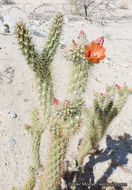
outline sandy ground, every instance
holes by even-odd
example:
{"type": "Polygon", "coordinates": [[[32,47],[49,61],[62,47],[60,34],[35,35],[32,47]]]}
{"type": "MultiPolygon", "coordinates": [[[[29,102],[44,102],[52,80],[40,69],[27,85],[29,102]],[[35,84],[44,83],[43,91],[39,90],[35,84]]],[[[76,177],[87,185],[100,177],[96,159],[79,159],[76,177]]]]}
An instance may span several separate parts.
{"type": "MultiPolygon", "coordinates": [[[[30,112],[34,106],[38,105],[38,96],[33,73],[25,62],[25,60],[18,47],[16,39],[13,33],[6,35],[3,34],[1,28],[0,35],[0,164],[0,190],[9,190],[12,186],[16,186],[18,189],[22,189],[24,183],[28,175],[27,170],[28,166],[31,165],[31,156],[30,135],[28,135],[24,128],[24,123],[31,123],[30,118],[30,112]],[[17,118],[12,118],[10,112],[17,113],[17,118]]],[[[91,101],[93,97],[93,90],[100,91],[105,89],[106,83],[111,84],[115,82],[122,86],[125,81],[131,89],[132,87],[132,19],[113,20],[102,26],[93,23],[91,24],[83,19],[77,19],[66,14],[65,22],[60,43],[68,46],[71,42],[72,39],[76,39],[80,30],[84,30],[88,36],[89,42],[103,35],[105,38],[106,58],[103,63],[93,66],[90,71],[88,80],[87,91],[85,95],[86,102],[88,106],[91,105],[91,101]]],[[[100,148],[106,149],[106,153],[101,155],[99,161],[91,160],[91,167],[94,166],[95,182],[104,175],[109,175],[109,178],[117,182],[125,182],[132,187],[132,140],[131,136],[132,132],[132,97],[131,95],[122,111],[110,126],[105,136],[100,143],[100,148]],[[109,167],[111,161],[115,163],[111,169],[112,171],[110,175],[106,172],[109,167]],[[124,132],[128,134],[125,139],[118,139],[118,136],[124,135],[124,132]],[[122,164],[122,167],[117,167],[114,165],[119,165],[122,164]],[[107,156],[111,153],[111,157],[107,156]]],[[[41,1],[21,0],[14,0],[15,5],[1,5],[0,12],[0,16],[7,16],[26,21],[31,28],[42,34],[42,36],[33,34],[33,39],[39,51],[41,51],[45,42],[50,21],[50,19],[46,18],[46,22],[36,18],[32,19],[28,19],[25,13],[22,12],[15,8],[9,10],[12,6],[16,6],[23,8],[25,3],[30,3],[26,11],[30,14],[35,7],[43,3],[50,3],[59,7],[57,11],[63,8],[58,4],[66,3],[67,1],[62,0],[53,1],[41,1]]],[[[55,95],[61,102],[65,99],[70,69],[70,63],[65,60],[63,54],[63,50],[59,47],[56,54],[54,62],[52,63],[55,95]]],[[[41,157],[43,164],[45,163],[45,155],[47,151],[47,141],[48,133],[46,132],[42,138],[41,157]]],[[[69,159],[75,158],[77,140],[81,137],[77,135],[70,148],[69,159]]],[[[130,0],[129,5],[129,9],[125,10],[120,10],[117,14],[132,15],[132,4],[130,0]]],[[[45,18],[43,8],[39,13],[45,18]]],[[[51,8],[53,16],[56,10],[51,8]]],[[[39,189],[38,183],[35,190],[39,189]]]]}

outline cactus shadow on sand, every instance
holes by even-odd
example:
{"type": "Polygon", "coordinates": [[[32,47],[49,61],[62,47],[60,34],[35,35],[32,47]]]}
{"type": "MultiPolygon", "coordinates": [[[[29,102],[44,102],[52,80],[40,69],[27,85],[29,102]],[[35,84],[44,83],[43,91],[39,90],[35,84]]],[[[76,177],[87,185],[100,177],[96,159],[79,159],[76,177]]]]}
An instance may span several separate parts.
{"type": "MultiPolygon", "coordinates": [[[[112,139],[112,137],[108,135],[106,139],[106,144],[107,146],[105,150],[99,150],[97,149],[94,153],[89,156],[89,160],[87,164],[86,162],[82,172],[82,167],[79,171],[75,172],[68,173],[68,176],[73,176],[69,180],[71,183],[71,180],[76,178],[76,182],[74,179],[74,183],[79,185],[74,189],[79,190],[88,190],[86,189],[95,190],[101,190],[102,188],[99,184],[107,182],[108,178],[112,175],[113,171],[117,169],[118,167],[122,167],[123,165],[127,164],[128,161],[127,156],[129,153],[132,154],[132,137],[128,134],[125,133],[123,136],[118,136],[118,140],[112,139]],[[94,168],[96,164],[107,161],[109,160],[110,162],[109,166],[106,170],[100,179],[99,179],[95,182],[94,172],[94,168]],[[82,185],[80,186],[79,184],[84,184],[84,186],[82,185]],[[88,184],[92,184],[90,186],[86,185],[88,184]]],[[[114,188],[120,190],[124,189],[120,186],[118,186],[114,188]]],[[[68,190],[72,189],[70,188],[70,186],[68,190]]],[[[122,182],[125,183],[125,182],[126,181],[122,182]]],[[[118,183],[120,182],[115,182],[118,183]]]]}

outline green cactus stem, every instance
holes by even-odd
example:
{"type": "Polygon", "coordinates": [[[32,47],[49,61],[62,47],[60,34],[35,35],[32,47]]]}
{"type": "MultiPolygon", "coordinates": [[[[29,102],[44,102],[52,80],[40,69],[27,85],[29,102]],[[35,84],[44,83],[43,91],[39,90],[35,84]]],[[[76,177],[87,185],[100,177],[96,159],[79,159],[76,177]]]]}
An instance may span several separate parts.
{"type": "Polygon", "coordinates": [[[78,151],[76,159],[79,165],[81,165],[85,156],[87,156],[90,151],[94,149],[103,136],[110,123],[114,118],[121,110],[125,103],[127,99],[127,98],[131,92],[127,86],[123,86],[122,88],[118,88],[118,91],[115,85],[111,87],[109,87],[109,89],[106,94],[100,94],[96,93],[95,95],[94,104],[93,108],[92,108],[86,112],[87,116],[86,125],[87,126],[86,131],[79,147],[79,151],[78,151]]]}
{"type": "Polygon", "coordinates": [[[41,136],[43,132],[43,129],[41,123],[40,125],[39,116],[38,110],[39,109],[35,108],[34,109],[32,112],[32,126],[26,125],[25,124],[25,128],[31,135],[32,149],[33,163],[33,167],[36,171],[37,170],[41,167],[40,160],[39,152],[40,148],[40,144],[41,136]]]}
{"type": "Polygon", "coordinates": [[[25,22],[24,24],[21,20],[21,22],[18,22],[15,27],[16,36],[18,41],[19,46],[26,59],[27,62],[36,73],[37,71],[37,65],[39,64],[40,60],[39,56],[36,50],[35,51],[35,47],[33,43],[32,45],[32,38],[29,34],[29,30],[26,27],[25,22]]]}
{"type": "Polygon", "coordinates": [[[52,104],[53,92],[52,82],[47,78],[47,79],[45,79],[42,81],[38,79],[37,84],[38,89],[39,93],[39,99],[41,108],[43,115],[43,124],[46,128],[46,126],[48,122],[48,120],[50,116],[51,108],[52,104]]]}
{"type": "Polygon", "coordinates": [[[54,56],[56,52],[57,46],[58,46],[61,33],[63,22],[63,15],[60,13],[59,13],[54,17],[53,22],[50,28],[50,33],[49,31],[48,39],[45,46],[43,50],[43,56],[47,64],[51,63],[53,60],[54,56]]]}
{"type": "Polygon", "coordinates": [[[74,97],[79,94],[81,95],[81,94],[85,92],[87,82],[88,74],[88,67],[89,61],[85,58],[82,46],[80,44],[79,46],[73,47],[71,47],[69,51],[68,50],[65,57],[69,60],[73,62],[72,66],[72,70],[69,82],[68,91],[68,96],[70,97],[74,97]]]}
{"type": "Polygon", "coordinates": [[[87,127],[85,133],[81,141],[81,144],[80,144],[78,152],[76,158],[78,165],[81,165],[84,158],[93,148],[93,140],[94,140],[93,138],[95,134],[95,130],[94,121],[93,112],[92,110],[88,110],[86,114],[87,118],[86,122],[85,120],[87,127]]]}
{"type": "Polygon", "coordinates": [[[30,167],[29,170],[29,177],[23,189],[24,190],[33,190],[33,189],[35,186],[36,181],[35,177],[35,173],[34,168],[30,167]]]}
{"type": "Polygon", "coordinates": [[[37,85],[39,89],[39,91],[40,97],[39,97],[42,108],[43,113],[45,122],[45,126],[47,123],[47,121],[50,114],[51,103],[53,96],[53,88],[51,74],[50,64],[53,60],[57,47],[59,43],[59,40],[61,33],[63,22],[63,15],[59,12],[55,17],[51,26],[47,41],[42,53],[40,56],[38,53],[35,49],[35,47],[32,43],[32,39],[29,34],[29,30],[27,29],[25,24],[22,22],[17,23],[15,28],[16,34],[17,40],[18,38],[18,43],[22,51],[22,52],[26,58],[27,62],[33,69],[34,70],[37,77],[37,85]]]}
{"type": "Polygon", "coordinates": [[[49,126],[50,134],[51,132],[51,137],[50,148],[46,165],[44,172],[44,174],[41,178],[41,190],[56,190],[60,188],[61,184],[61,178],[62,174],[64,171],[63,164],[64,166],[64,160],[66,152],[70,137],[77,132],[79,128],[79,124],[81,120],[81,113],[80,111],[82,107],[82,100],[80,99],[75,100],[77,101],[72,102],[72,103],[66,100],[56,108],[56,114],[52,117],[51,118],[51,122],[49,126]]]}
{"type": "Polygon", "coordinates": [[[36,76],[42,80],[42,79],[46,78],[49,74],[49,70],[48,65],[42,56],[38,54],[38,53],[35,48],[35,46],[32,42],[32,38],[29,34],[29,30],[26,27],[25,23],[21,22],[18,22],[15,27],[16,36],[18,41],[19,46],[22,52],[25,57],[27,62],[36,74],[36,76]]]}
{"type": "MultiPolygon", "coordinates": [[[[37,108],[34,108],[32,112],[31,118],[32,120],[32,126],[26,124],[25,127],[25,128],[31,135],[32,152],[33,162],[33,167],[29,167],[29,176],[27,181],[23,189],[24,190],[33,190],[34,187],[36,182],[35,175],[35,171],[37,171],[41,166],[40,161],[40,157],[39,153],[40,149],[40,144],[41,136],[43,132],[44,128],[43,130],[41,123],[40,125],[39,117],[39,113],[37,108]]],[[[14,186],[11,190],[14,190],[16,189],[12,189],[14,188],[14,186]]]]}
{"type": "Polygon", "coordinates": [[[31,37],[29,36],[29,32],[26,26],[23,22],[19,22],[16,26],[16,34],[18,41],[18,42],[23,53],[26,58],[27,62],[33,69],[35,73],[37,81],[37,86],[39,89],[40,94],[41,106],[43,103],[43,107],[42,108],[44,112],[44,117],[47,113],[48,116],[47,109],[49,112],[49,101],[51,100],[51,92],[47,94],[47,91],[52,91],[51,78],[50,74],[50,70],[47,63],[45,61],[36,51],[34,46],[31,41],[31,37]],[[48,102],[47,99],[48,98],[50,99],[48,102]],[[50,82],[50,86],[49,88],[49,84],[50,82]]]}
{"type": "MultiPolygon", "coordinates": [[[[39,95],[40,102],[44,117],[44,120],[45,126],[47,125],[50,114],[51,109],[51,105],[53,96],[53,87],[51,75],[50,63],[53,61],[56,50],[58,46],[61,33],[62,29],[63,21],[63,15],[60,13],[58,13],[53,20],[53,22],[50,29],[48,37],[48,39],[45,46],[43,50],[42,57],[45,62],[45,75],[43,78],[43,80],[39,80],[38,82],[39,90],[40,97],[39,95]]],[[[41,70],[43,70],[42,68],[41,70]]]]}
{"type": "Polygon", "coordinates": [[[44,171],[44,175],[42,175],[40,179],[41,183],[41,190],[56,190],[60,189],[61,183],[61,177],[63,169],[63,163],[65,156],[67,144],[68,143],[64,142],[62,137],[58,135],[51,134],[51,141],[49,149],[48,157],[46,165],[44,171]]]}

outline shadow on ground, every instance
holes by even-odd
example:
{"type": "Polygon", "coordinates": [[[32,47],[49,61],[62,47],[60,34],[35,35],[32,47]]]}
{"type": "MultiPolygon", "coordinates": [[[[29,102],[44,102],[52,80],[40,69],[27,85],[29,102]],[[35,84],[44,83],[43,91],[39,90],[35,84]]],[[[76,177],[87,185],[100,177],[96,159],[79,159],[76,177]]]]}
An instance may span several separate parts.
{"type": "MultiPolygon", "coordinates": [[[[75,184],[76,184],[75,190],[88,190],[86,189],[94,190],[98,190],[105,189],[107,188],[102,185],[106,182],[107,184],[109,178],[113,172],[117,167],[121,167],[126,164],[127,164],[128,161],[127,156],[130,153],[132,153],[132,137],[128,134],[124,134],[123,136],[119,136],[117,140],[112,139],[109,135],[107,136],[106,143],[107,146],[105,150],[99,150],[97,149],[95,153],[91,154],[89,157],[89,161],[84,167],[82,173],[82,168],[80,168],[80,170],[76,172],[68,172],[65,176],[65,178],[67,182],[67,184],[73,181],[73,179],[75,184]],[[94,172],[93,169],[97,163],[108,161],[109,159],[110,163],[110,164],[106,170],[103,175],[99,180],[95,182],[94,172]],[[88,187],[88,184],[92,184],[90,185],[88,187]]],[[[115,189],[121,190],[124,188],[118,185],[113,188],[115,189]]],[[[71,189],[70,185],[67,189],[67,190],[71,190],[71,189]]]]}

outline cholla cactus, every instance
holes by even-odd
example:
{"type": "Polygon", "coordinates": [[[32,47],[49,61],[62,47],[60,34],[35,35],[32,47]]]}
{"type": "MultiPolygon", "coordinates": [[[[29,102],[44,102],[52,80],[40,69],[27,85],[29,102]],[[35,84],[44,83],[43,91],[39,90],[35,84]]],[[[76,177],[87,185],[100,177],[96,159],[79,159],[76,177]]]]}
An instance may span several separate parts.
{"type": "Polygon", "coordinates": [[[110,123],[113,119],[121,110],[126,101],[128,96],[131,92],[125,84],[122,88],[117,85],[111,86],[107,86],[106,93],[104,94],[95,93],[93,107],[89,109],[86,106],[83,97],[83,93],[85,93],[88,77],[88,72],[89,68],[98,63],[105,58],[105,48],[103,47],[104,37],[101,37],[94,41],[88,44],[86,35],[84,31],[81,31],[78,37],[78,41],[76,42],[72,39],[72,44],[70,48],[65,51],[65,57],[72,62],[72,70],[67,93],[67,100],[60,102],[54,97],[53,88],[53,84],[51,74],[51,62],[52,62],[58,45],[63,23],[63,15],[59,13],[54,19],[46,44],[41,55],[39,55],[31,41],[31,37],[29,36],[29,32],[24,23],[21,22],[16,25],[16,35],[21,49],[26,58],[27,62],[31,67],[35,73],[39,90],[39,97],[41,106],[43,113],[43,120],[40,120],[39,116],[39,112],[37,108],[34,109],[32,113],[32,126],[25,125],[25,129],[31,134],[33,163],[29,171],[29,177],[23,190],[33,190],[36,181],[35,176],[35,172],[42,168],[43,171],[40,177],[40,185],[41,190],[61,190],[61,178],[64,172],[64,162],[67,151],[67,149],[70,139],[74,134],[78,133],[82,125],[82,120],[84,123],[84,117],[85,115],[86,130],[81,142],[79,148],[76,158],[77,164],[81,167],[84,157],[93,149],[94,149],[103,136],[110,123]],[[50,143],[47,160],[44,169],[40,162],[40,157],[39,153],[41,136],[46,126],[50,133],[50,143]]]}
{"type": "Polygon", "coordinates": [[[86,131],[83,138],[82,139],[77,156],[76,158],[79,165],[81,165],[85,156],[92,150],[93,150],[103,136],[110,123],[113,119],[121,110],[125,103],[127,99],[127,98],[131,92],[131,90],[126,85],[121,88],[121,87],[117,85],[112,85],[114,86],[108,86],[105,94],[101,93],[102,94],[96,93],[94,95],[94,103],[93,107],[89,110],[86,111],[87,120],[86,121],[86,127],[87,125],[86,131]]]}

